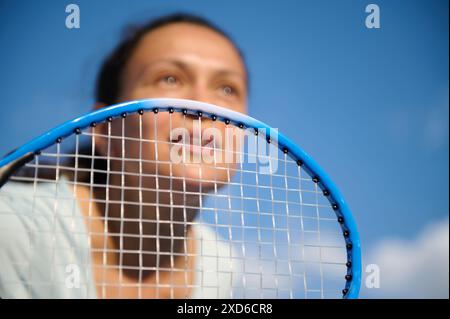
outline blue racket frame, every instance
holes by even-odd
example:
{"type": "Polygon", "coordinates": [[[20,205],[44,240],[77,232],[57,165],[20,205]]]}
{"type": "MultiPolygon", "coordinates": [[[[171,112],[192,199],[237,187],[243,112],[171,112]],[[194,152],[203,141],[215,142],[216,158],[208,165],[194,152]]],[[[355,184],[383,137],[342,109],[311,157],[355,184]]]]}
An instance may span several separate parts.
{"type": "MultiPolygon", "coordinates": [[[[253,129],[263,134],[274,131],[270,126],[249,116],[231,110],[207,103],[181,99],[148,99],[126,102],[99,109],[66,122],[50,130],[13,151],[0,160],[0,169],[26,156],[37,153],[71,135],[96,123],[102,123],[108,119],[144,111],[167,111],[182,112],[186,114],[200,115],[216,119],[226,123],[231,123],[242,128],[253,129]]],[[[298,163],[306,171],[322,190],[329,200],[335,212],[342,229],[346,243],[347,255],[347,267],[346,282],[342,297],[350,299],[357,298],[360,290],[362,272],[361,245],[356,223],[346,202],[338,189],[329,177],[315,161],[303,150],[282,134],[278,133],[266,137],[271,139],[271,143],[275,142],[282,151],[286,153],[298,163]]]]}

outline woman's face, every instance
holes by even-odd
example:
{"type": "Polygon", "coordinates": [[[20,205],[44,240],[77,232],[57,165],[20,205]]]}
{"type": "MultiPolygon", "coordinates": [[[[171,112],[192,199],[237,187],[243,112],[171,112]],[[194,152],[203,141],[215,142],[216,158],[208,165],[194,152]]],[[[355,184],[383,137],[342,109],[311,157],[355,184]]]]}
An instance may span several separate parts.
{"type": "Polygon", "coordinates": [[[240,112],[245,112],[247,93],[245,68],[243,62],[236,49],[230,41],[216,32],[205,27],[187,23],[176,23],[156,29],[144,36],[128,62],[123,73],[120,100],[130,100],[154,97],[161,97],[182,98],[206,102],[227,107],[240,112]]]}
{"type": "MultiPolygon", "coordinates": [[[[122,75],[121,84],[120,101],[165,97],[188,99],[211,103],[244,113],[246,112],[247,90],[247,75],[242,59],[233,44],[223,36],[208,28],[188,23],[173,23],[150,32],[143,37],[127,63],[122,75]]],[[[125,170],[136,172],[143,168],[144,173],[171,176],[182,178],[192,188],[197,188],[200,184],[207,188],[212,185],[207,181],[216,181],[227,182],[231,175],[226,168],[234,165],[235,160],[230,164],[228,153],[237,152],[239,147],[234,139],[233,147],[225,142],[226,134],[233,134],[229,129],[226,133],[226,125],[204,118],[200,120],[192,116],[184,116],[180,113],[161,112],[156,115],[148,112],[140,120],[138,115],[127,118],[124,133],[120,123],[112,124],[113,135],[125,135],[129,137],[139,137],[151,141],[157,140],[157,144],[150,142],[141,144],[131,141],[125,142],[126,158],[141,158],[145,160],[141,169],[131,162],[125,165],[125,170]],[[178,128],[188,129],[184,136],[178,128]],[[158,166],[151,164],[151,160],[158,160],[158,166]],[[143,130],[139,131],[139,120],[143,130]],[[199,145],[208,146],[199,148],[199,145]],[[180,164],[179,158],[183,159],[180,164]]],[[[122,148],[121,143],[112,141],[111,151],[120,157],[122,148]]]]}

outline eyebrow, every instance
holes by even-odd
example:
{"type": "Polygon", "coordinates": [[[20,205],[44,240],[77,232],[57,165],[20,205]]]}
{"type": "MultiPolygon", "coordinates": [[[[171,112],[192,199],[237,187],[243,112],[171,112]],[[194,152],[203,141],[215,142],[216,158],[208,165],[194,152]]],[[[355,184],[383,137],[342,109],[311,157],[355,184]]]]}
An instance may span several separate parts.
{"type": "MultiPolygon", "coordinates": [[[[173,59],[161,59],[146,64],[140,71],[136,77],[138,79],[149,69],[151,69],[153,65],[161,63],[168,63],[174,65],[179,68],[185,71],[189,71],[189,65],[181,61],[173,59]]],[[[236,76],[242,78],[243,78],[244,82],[248,81],[247,80],[246,75],[240,72],[224,69],[220,69],[214,72],[216,75],[223,76],[236,76]]]]}

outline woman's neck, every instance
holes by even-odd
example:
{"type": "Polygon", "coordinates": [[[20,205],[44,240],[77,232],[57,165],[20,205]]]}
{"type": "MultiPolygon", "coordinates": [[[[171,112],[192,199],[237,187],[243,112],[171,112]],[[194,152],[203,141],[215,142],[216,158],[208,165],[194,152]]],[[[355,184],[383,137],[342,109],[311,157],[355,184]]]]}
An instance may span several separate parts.
{"type": "MultiPolygon", "coordinates": [[[[96,190],[93,195],[89,188],[78,185],[75,191],[81,212],[85,218],[86,226],[88,230],[96,284],[100,284],[106,280],[116,282],[106,290],[102,287],[100,292],[102,296],[115,296],[119,293],[122,297],[143,294],[147,297],[183,298],[187,296],[187,287],[192,286],[196,247],[192,228],[189,224],[196,215],[193,209],[180,208],[184,205],[163,205],[168,202],[165,194],[156,199],[156,194],[145,194],[146,203],[155,203],[159,201],[159,205],[151,204],[140,204],[134,192],[123,192],[118,188],[111,187],[108,192],[96,190]],[[121,289],[117,288],[120,283],[134,284],[134,287],[121,289]],[[140,291],[137,286],[142,286],[140,291]],[[133,205],[129,203],[138,203],[133,205]]],[[[172,195],[171,202],[175,201],[172,195]]]]}

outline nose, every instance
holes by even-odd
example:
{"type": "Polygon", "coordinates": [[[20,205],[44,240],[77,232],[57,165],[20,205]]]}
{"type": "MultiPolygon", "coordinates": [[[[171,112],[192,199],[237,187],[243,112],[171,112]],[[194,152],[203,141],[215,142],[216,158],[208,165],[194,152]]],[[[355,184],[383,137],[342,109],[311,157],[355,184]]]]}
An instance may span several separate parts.
{"type": "MultiPolygon", "coordinates": [[[[188,99],[201,102],[212,104],[214,104],[214,100],[211,96],[211,95],[206,88],[198,84],[190,90],[189,94],[186,95],[185,98],[188,99]]],[[[197,113],[190,113],[186,114],[186,118],[188,118],[192,120],[198,120],[201,116],[197,113]]],[[[203,122],[208,119],[202,117],[202,122],[203,122]]]]}
{"type": "Polygon", "coordinates": [[[193,86],[188,95],[188,99],[211,104],[214,104],[214,98],[212,93],[208,88],[206,84],[207,83],[202,83],[199,81],[193,86]]]}

